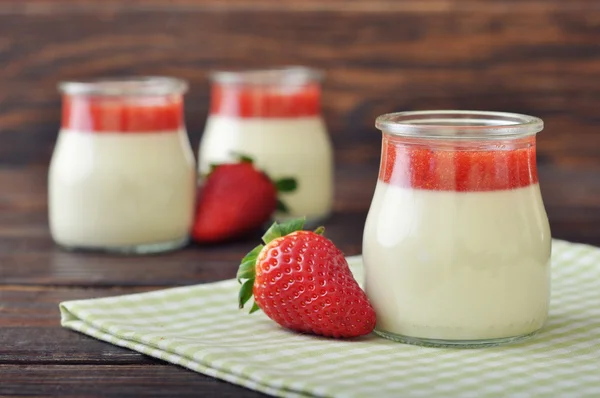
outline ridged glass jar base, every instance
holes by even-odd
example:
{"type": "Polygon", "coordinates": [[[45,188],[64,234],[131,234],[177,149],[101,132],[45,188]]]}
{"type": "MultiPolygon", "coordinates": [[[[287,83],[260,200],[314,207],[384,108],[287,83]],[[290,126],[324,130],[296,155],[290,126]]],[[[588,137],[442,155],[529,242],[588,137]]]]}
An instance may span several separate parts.
{"type": "Polygon", "coordinates": [[[72,251],[88,251],[130,255],[138,255],[153,254],[172,251],[179,249],[187,245],[189,241],[189,237],[185,237],[177,240],[127,246],[100,247],[92,246],[79,246],[65,245],[57,242],[58,245],[67,250],[72,251]]]}
{"type": "Polygon", "coordinates": [[[481,348],[499,346],[520,342],[528,339],[535,335],[539,330],[523,335],[500,338],[473,340],[454,340],[434,339],[413,337],[400,335],[375,329],[375,333],[383,338],[402,343],[421,346],[439,348],[481,348]]]}

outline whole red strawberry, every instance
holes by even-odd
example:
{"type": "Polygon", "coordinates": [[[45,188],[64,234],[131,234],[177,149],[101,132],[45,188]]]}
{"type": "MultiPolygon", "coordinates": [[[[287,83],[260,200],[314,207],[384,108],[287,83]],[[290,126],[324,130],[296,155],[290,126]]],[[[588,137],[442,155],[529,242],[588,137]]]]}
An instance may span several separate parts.
{"type": "Polygon", "coordinates": [[[329,240],[322,235],[323,229],[319,228],[314,232],[302,230],[304,219],[288,221],[282,224],[274,223],[262,238],[267,246],[259,245],[243,259],[238,272],[238,280],[247,279],[241,286],[239,298],[240,309],[254,295],[254,305],[250,312],[262,309],[269,318],[286,328],[303,333],[310,333],[331,337],[356,337],[370,333],[375,327],[376,315],[366,295],[353,277],[343,253],[329,240]]]}
{"type": "Polygon", "coordinates": [[[297,186],[294,179],[285,179],[275,182],[271,181],[265,173],[257,169],[249,158],[242,157],[240,163],[235,163],[216,165],[207,177],[199,192],[195,220],[192,231],[192,237],[196,242],[207,243],[223,241],[241,236],[250,231],[258,228],[268,221],[275,210],[283,205],[277,198],[278,189],[282,191],[292,191],[297,186]]]}

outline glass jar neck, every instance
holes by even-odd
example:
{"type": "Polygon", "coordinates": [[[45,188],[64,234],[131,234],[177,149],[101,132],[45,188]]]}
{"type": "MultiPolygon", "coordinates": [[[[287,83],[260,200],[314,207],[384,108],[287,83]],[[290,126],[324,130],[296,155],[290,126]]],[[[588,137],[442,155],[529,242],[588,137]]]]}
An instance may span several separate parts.
{"type": "Polygon", "coordinates": [[[530,147],[536,145],[536,136],[535,134],[513,138],[495,139],[491,140],[484,138],[455,139],[438,137],[434,138],[428,138],[412,136],[405,136],[382,131],[383,142],[395,145],[399,145],[426,148],[433,151],[506,151],[530,147]]]}
{"type": "Polygon", "coordinates": [[[217,72],[212,74],[210,115],[240,118],[293,118],[318,116],[320,112],[321,91],[320,82],[321,76],[319,72],[308,68],[284,68],[278,69],[248,71],[240,72],[217,72]]]}
{"type": "Polygon", "coordinates": [[[184,126],[183,103],[183,94],[186,90],[187,84],[181,80],[169,78],[133,78],[135,79],[112,80],[89,82],[68,82],[60,84],[60,89],[63,93],[62,102],[62,129],[81,132],[106,133],[151,133],[181,130],[184,126]]]}
{"type": "Polygon", "coordinates": [[[403,137],[410,137],[435,140],[468,141],[486,141],[516,139],[534,135],[543,129],[543,121],[536,117],[521,114],[501,112],[478,111],[442,110],[434,111],[413,111],[393,113],[382,115],[377,118],[375,123],[377,128],[388,134],[403,137]]]}

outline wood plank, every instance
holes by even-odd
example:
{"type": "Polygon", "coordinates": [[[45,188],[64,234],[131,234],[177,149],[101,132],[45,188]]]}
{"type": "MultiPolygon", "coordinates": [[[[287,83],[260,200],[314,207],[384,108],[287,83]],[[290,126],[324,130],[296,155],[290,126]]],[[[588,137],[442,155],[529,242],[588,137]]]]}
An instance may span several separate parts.
{"type": "MultiPolygon", "coordinates": [[[[39,328],[39,330],[46,330],[43,328],[60,328],[60,320],[59,303],[63,301],[86,299],[137,293],[158,289],[158,287],[140,286],[140,287],[96,289],[64,287],[63,288],[30,286],[5,285],[0,287],[0,328],[2,328],[2,334],[9,333],[6,328],[39,328]]],[[[37,332],[30,333],[24,330],[23,333],[29,333],[31,338],[35,338],[37,332]]],[[[11,339],[5,337],[0,337],[4,343],[11,339]]],[[[34,349],[29,343],[24,348],[34,349]]],[[[53,344],[54,338],[49,340],[47,344],[53,344]]],[[[6,347],[3,343],[0,347],[6,347]]],[[[43,342],[38,340],[38,344],[43,342]]]]}
{"type": "Polygon", "coordinates": [[[517,111],[542,116],[548,125],[540,137],[540,154],[558,165],[595,165],[600,157],[597,110],[600,106],[600,7],[593,1],[483,1],[438,1],[430,2],[354,1],[230,2],[204,1],[99,2],[81,1],[75,3],[9,0],[0,4],[0,59],[3,63],[0,78],[4,83],[0,98],[0,164],[47,164],[56,135],[60,104],[55,87],[58,80],[88,78],[101,75],[168,74],[190,79],[192,90],[187,98],[187,120],[193,146],[197,146],[208,108],[207,71],[217,68],[261,67],[267,65],[306,64],[327,70],[323,109],[337,148],[357,152],[365,162],[379,157],[379,136],[372,126],[375,116],[393,110],[452,108],[517,111]]]}
{"type": "Polygon", "coordinates": [[[58,305],[59,301],[108,296],[145,291],[149,288],[107,289],[38,288],[13,286],[0,287],[0,396],[21,395],[34,395],[58,393],[62,396],[87,396],[91,395],[116,396],[185,396],[201,392],[209,396],[260,396],[244,389],[201,375],[130,350],[118,347],[60,327],[58,305]]]}
{"type": "Polygon", "coordinates": [[[118,347],[61,327],[60,320],[59,303],[63,301],[122,295],[142,292],[157,289],[149,287],[103,289],[87,289],[40,287],[14,286],[0,286],[0,364],[151,364],[160,362],[137,352],[118,347]]]}
{"type": "MultiPolygon", "coordinates": [[[[58,364],[83,365],[98,364],[161,364],[162,362],[131,350],[119,347],[61,327],[60,320],[59,303],[63,301],[114,296],[156,290],[156,287],[119,288],[107,289],[89,289],[13,286],[0,286],[0,364],[41,364],[54,365],[58,364]]],[[[236,297],[232,297],[233,303],[236,297]]]]}
{"type": "MultiPolygon", "coordinates": [[[[62,364],[66,365],[147,364],[161,364],[162,362],[132,350],[121,348],[76,332],[58,327],[31,327],[2,327],[2,333],[0,333],[0,364],[38,364],[53,365],[62,364]]],[[[0,381],[2,376],[0,371],[0,381]]]]}
{"type": "Polygon", "coordinates": [[[155,364],[151,366],[145,365],[75,365],[57,365],[53,366],[39,365],[0,365],[0,395],[4,397],[13,396],[46,396],[55,395],[63,397],[101,396],[106,397],[195,397],[200,396],[229,398],[236,397],[264,397],[265,395],[172,365],[155,364]]]}

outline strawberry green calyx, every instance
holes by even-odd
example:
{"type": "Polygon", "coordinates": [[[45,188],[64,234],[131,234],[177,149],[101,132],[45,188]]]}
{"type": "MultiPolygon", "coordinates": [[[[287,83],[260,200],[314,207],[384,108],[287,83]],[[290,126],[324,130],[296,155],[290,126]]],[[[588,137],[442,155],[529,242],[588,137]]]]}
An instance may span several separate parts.
{"type": "MultiPolygon", "coordinates": [[[[295,178],[283,178],[278,180],[274,181],[275,186],[278,193],[285,193],[294,192],[297,188],[297,182],[295,178]]],[[[289,213],[289,209],[285,203],[278,196],[277,201],[277,211],[285,214],[289,213]]]]}
{"type": "MultiPolygon", "coordinates": [[[[241,286],[238,297],[239,308],[242,309],[246,303],[253,295],[253,287],[255,279],[255,266],[259,254],[264,247],[262,244],[257,246],[253,249],[243,258],[238,270],[236,277],[241,286]],[[247,279],[242,283],[241,279],[247,279]]],[[[250,313],[252,313],[259,309],[255,301],[250,313]]]]}
{"type": "Polygon", "coordinates": [[[266,244],[277,238],[287,235],[293,232],[302,230],[304,226],[305,222],[305,217],[301,218],[293,219],[280,223],[274,222],[271,226],[265,233],[262,238],[263,242],[266,244]]]}
{"type": "Polygon", "coordinates": [[[254,279],[255,275],[255,266],[257,259],[258,255],[264,246],[262,244],[257,246],[252,250],[243,258],[238,270],[236,277],[239,283],[242,284],[241,279],[254,279]]]}
{"type": "Polygon", "coordinates": [[[248,156],[240,154],[239,156],[238,154],[238,160],[241,162],[247,163],[254,164],[254,159],[248,156]]]}
{"type": "Polygon", "coordinates": [[[321,227],[316,228],[313,232],[318,235],[324,235],[325,229],[325,227],[323,226],[319,226],[321,227]]]}
{"type": "MultiPolygon", "coordinates": [[[[232,155],[236,161],[232,163],[248,163],[253,165],[254,163],[254,159],[250,156],[235,152],[232,152],[232,155]]],[[[209,166],[209,172],[203,177],[207,177],[210,174],[218,167],[223,164],[228,164],[226,163],[211,163],[209,166]]]]}
{"type": "Polygon", "coordinates": [[[296,190],[297,188],[297,183],[296,179],[292,178],[281,178],[281,179],[274,181],[276,188],[278,192],[292,192],[296,190]]]}
{"type": "Polygon", "coordinates": [[[254,164],[254,160],[251,156],[238,152],[232,151],[231,154],[235,159],[239,162],[254,164]]]}
{"type": "MultiPolygon", "coordinates": [[[[302,218],[292,219],[281,223],[275,222],[270,227],[265,233],[262,238],[265,245],[261,244],[252,249],[242,260],[237,272],[236,279],[241,285],[238,297],[239,308],[242,309],[253,295],[253,290],[256,274],[256,265],[258,257],[265,246],[267,244],[275,239],[282,237],[294,232],[303,230],[305,219],[303,216],[302,218]]],[[[250,314],[260,309],[255,301],[252,308],[250,314]]],[[[322,235],[324,231],[324,227],[320,227],[315,230],[315,233],[322,235]]]]}

